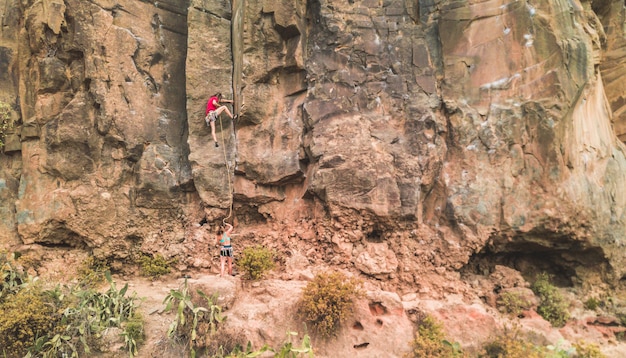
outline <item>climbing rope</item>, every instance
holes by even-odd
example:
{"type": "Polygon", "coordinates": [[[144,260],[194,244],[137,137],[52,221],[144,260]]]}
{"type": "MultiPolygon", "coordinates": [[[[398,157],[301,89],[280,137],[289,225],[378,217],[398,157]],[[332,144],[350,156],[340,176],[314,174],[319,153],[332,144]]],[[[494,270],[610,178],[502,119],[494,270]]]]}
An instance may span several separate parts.
{"type": "MultiPolygon", "coordinates": [[[[229,194],[233,195],[232,194],[232,186],[230,172],[230,168],[228,163],[226,150],[225,143],[224,133],[221,116],[219,116],[220,128],[221,135],[222,141],[222,147],[224,156],[224,160],[226,169],[226,174],[228,178],[228,182],[229,194]]],[[[230,218],[232,214],[233,210],[233,203],[234,201],[231,196],[231,201],[229,211],[229,213],[227,217],[222,220],[223,224],[226,224],[226,220],[230,218]]]]}

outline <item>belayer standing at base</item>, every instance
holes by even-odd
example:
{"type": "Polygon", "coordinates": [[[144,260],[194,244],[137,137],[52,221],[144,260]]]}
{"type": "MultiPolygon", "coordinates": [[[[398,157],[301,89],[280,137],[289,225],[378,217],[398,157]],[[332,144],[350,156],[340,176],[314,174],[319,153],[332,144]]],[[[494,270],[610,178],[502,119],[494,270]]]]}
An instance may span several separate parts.
{"type": "Polygon", "coordinates": [[[221,247],[220,251],[221,277],[224,276],[226,261],[228,261],[228,274],[231,275],[233,274],[232,264],[233,258],[233,251],[231,243],[231,234],[233,230],[233,226],[228,223],[224,223],[224,225],[220,227],[217,234],[218,243],[221,247]]]}
{"type": "Polygon", "coordinates": [[[233,101],[231,100],[222,99],[222,94],[218,92],[214,95],[210,97],[207,103],[205,114],[205,121],[211,128],[211,132],[213,139],[215,143],[215,147],[219,147],[215,132],[215,122],[220,114],[225,111],[228,116],[232,119],[236,118],[225,105],[221,105],[221,103],[233,103],[233,101]]]}

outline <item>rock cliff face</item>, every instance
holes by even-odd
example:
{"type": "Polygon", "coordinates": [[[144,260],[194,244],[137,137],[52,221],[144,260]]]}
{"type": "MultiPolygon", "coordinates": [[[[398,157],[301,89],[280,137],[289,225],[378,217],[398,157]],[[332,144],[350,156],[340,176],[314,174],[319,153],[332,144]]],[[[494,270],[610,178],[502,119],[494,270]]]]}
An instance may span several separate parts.
{"type": "Polygon", "coordinates": [[[14,128],[8,133],[0,163],[0,244],[8,249],[42,246],[84,250],[120,263],[132,252],[140,251],[180,258],[180,268],[211,268],[206,249],[210,231],[226,217],[234,219],[243,243],[262,242],[291,256],[304,255],[311,266],[329,265],[366,276],[383,289],[417,293],[429,274],[447,280],[492,271],[497,263],[529,275],[540,270],[555,274],[564,286],[598,281],[616,287],[625,273],[626,154],[621,139],[626,138],[626,86],[621,79],[626,69],[623,2],[589,1],[307,0],[159,1],[109,0],[0,0],[0,101],[11,105],[14,128]],[[234,100],[233,111],[241,116],[233,122],[224,114],[216,124],[220,148],[215,148],[203,117],[207,98],[218,91],[234,100]]]}
{"type": "Polygon", "coordinates": [[[185,235],[185,207],[197,201],[190,169],[185,106],[185,68],[187,28],[187,5],[176,2],[156,4],[132,1],[127,3],[46,0],[46,1],[3,2],[2,44],[6,74],[1,93],[3,100],[15,106],[17,119],[14,133],[9,133],[2,160],[3,242],[87,247],[104,255],[125,255],[131,245],[181,242],[185,235]]]}
{"type": "Polygon", "coordinates": [[[224,216],[231,202],[242,225],[271,224],[278,231],[294,232],[284,244],[301,241],[317,247],[317,258],[356,268],[368,275],[413,285],[415,273],[441,266],[453,270],[480,265],[484,257],[512,265],[531,265],[560,274],[567,281],[579,279],[585,268],[602,266],[603,279],[615,283],[623,276],[624,195],[619,184],[626,174],[621,132],[621,100],[625,91],[617,84],[621,68],[623,10],[617,2],[549,3],[538,5],[527,2],[365,1],[343,4],[327,1],[255,3],[234,1],[231,13],[222,14],[204,4],[190,4],[187,64],[190,162],[195,186],[211,220],[224,216]],[[235,125],[225,119],[226,153],[211,148],[207,130],[202,121],[202,108],[208,93],[232,90],[236,111],[245,104],[235,125]],[[312,239],[291,228],[293,224],[316,232],[312,239]]]}

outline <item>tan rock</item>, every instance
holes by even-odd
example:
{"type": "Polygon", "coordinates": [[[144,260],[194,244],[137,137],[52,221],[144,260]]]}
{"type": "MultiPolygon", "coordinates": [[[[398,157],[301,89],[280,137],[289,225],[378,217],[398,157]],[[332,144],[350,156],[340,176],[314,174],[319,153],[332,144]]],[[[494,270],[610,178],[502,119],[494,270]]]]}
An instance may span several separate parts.
{"type": "Polygon", "coordinates": [[[387,243],[368,243],[364,251],[358,254],[355,259],[355,267],[366,274],[375,276],[376,275],[394,273],[397,269],[398,265],[398,261],[393,251],[388,247],[387,243]]]}
{"type": "Polygon", "coordinates": [[[525,281],[520,272],[511,268],[504,266],[500,265],[496,265],[494,270],[489,276],[490,280],[492,280],[493,284],[501,288],[525,287],[529,287],[529,283],[525,281]]]}
{"type": "Polygon", "coordinates": [[[217,295],[217,301],[216,303],[224,309],[227,310],[235,304],[238,292],[238,284],[237,280],[229,276],[222,277],[216,276],[208,276],[204,275],[197,278],[191,278],[187,280],[189,291],[193,294],[194,300],[196,305],[208,308],[208,303],[199,295],[195,293],[199,290],[209,297],[217,295]]]}
{"type": "MultiPolygon", "coordinates": [[[[226,217],[235,223],[243,246],[257,243],[305,254],[307,262],[294,258],[275,274],[291,280],[307,279],[322,267],[351,269],[382,289],[415,293],[418,298],[481,297],[493,304],[495,284],[510,288],[526,286],[522,278],[541,270],[568,273],[559,280],[584,287],[599,282],[615,288],[626,272],[624,249],[626,154],[620,139],[625,139],[624,16],[621,2],[571,2],[439,1],[434,4],[396,1],[270,1],[226,2],[199,0],[176,2],[49,0],[31,2],[0,1],[0,100],[13,105],[20,138],[12,135],[0,157],[0,247],[43,244],[62,250],[81,250],[122,264],[132,250],[182,258],[180,267],[215,267],[207,246],[195,241],[197,223],[203,222],[214,228],[226,217]],[[235,100],[232,111],[241,115],[235,122],[223,114],[216,127],[220,148],[215,148],[203,115],[207,98],[218,91],[235,100]],[[472,276],[476,285],[463,281],[472,276]]],[[[345,340],[345,355],[378,350],[375,340],[345,340]]],[[[468,314],[490,329],[497,327],[479,308],[460,305],[456,314],[468,314]]],[[[279,339],[284,333],[259,325],[251,336],[279,339]]],[[[255,286],[254,290],[273,290],[281,284],[255,286]]],[[[260,317],[279,321],[283,318],[265,312],[260,317]]],[[[534,322],[541,333],[548,330],[543,322],[534,322]]],[[[465,343],[473,338],[456,331],[465,343]]]]}

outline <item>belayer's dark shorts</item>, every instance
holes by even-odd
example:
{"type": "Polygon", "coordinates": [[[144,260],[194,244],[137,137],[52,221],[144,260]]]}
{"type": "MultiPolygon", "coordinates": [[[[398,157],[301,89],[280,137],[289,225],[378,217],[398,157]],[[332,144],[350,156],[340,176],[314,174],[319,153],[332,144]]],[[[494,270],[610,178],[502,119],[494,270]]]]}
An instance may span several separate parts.
{"type": "Polygon", "coordinates": [[[220,255],[222,257],[233,257],[233,251],[232,246],[224,246],[221,248],[220,255]]]}

